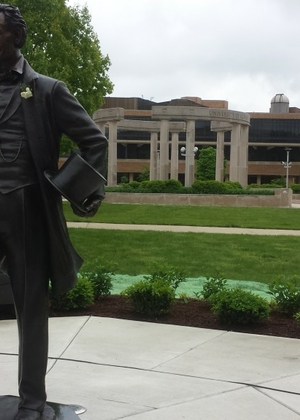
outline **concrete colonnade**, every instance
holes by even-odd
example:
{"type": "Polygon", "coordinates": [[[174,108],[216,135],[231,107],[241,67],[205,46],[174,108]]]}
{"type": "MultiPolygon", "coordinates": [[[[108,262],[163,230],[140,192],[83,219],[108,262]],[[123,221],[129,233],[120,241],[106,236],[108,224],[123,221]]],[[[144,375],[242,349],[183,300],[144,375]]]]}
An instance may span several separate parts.
{"type": "Polygon", "coordinates": [[[186,132],[185,175],[185,185],[190,186],[194,180],[194,158],[195,136],[195,120],[211,120],[211,130],[217,133],[216,179],[220,181],[224,180],[224,135],[226,131],[231,131],[230,168],[229,180],[240,182],[242,186],[247,186],[248,168],[248,140],[250,120],[250,115],[241,112],[221,109],[215,109],[202,107],[152,106],[152,115],[154,121],[124,120],[124,108],[101,109],[95,112],[93,116],[94,120],[103,131],[107,122],[109,126],[108,181],[109,186],[117,185],[117,129],[125,130],[146,131],[151,133],[150,146],[150,179],[168,180],[170,173],[171,179],[178,179],[178,158],[179,132],[186,132]],[[171,132],[171,166],[169,156],[169,136],[171,132]],[[160,136],[158,141],[158,132],[160,136]]]}

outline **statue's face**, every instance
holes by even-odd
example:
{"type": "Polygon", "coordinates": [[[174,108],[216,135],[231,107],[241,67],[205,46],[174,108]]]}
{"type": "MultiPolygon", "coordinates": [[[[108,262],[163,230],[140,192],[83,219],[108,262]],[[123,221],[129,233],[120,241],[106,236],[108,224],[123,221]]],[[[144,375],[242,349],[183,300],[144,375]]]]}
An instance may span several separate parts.
{"type": "Polygon", "coordinates": [[[15,46],[15,35],[10,31],[8,29],[4,14],[0,12],[0,62],[2,61],[12,62],[15,58],[17,54],[17,49],[15,46]]]}

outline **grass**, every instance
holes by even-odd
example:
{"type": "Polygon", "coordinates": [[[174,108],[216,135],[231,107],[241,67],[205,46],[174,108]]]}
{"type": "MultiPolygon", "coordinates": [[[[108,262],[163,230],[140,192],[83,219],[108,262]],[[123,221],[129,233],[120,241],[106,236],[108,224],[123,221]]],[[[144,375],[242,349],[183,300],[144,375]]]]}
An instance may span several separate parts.
{"type": "Polygon", "coordinates": [[[216,276],[220,274],[224,277],[230,279],[259,281],[266,284],[281,275],[285,276],[299,274],[299,255],[300,237],[278,236],[226,235],[219,234],[130,231],[98,230],[86,229],[70,229],[70,236],[75,247],[86,261],[91,261],[97,257],[103,258],[104,261],[112,261],[118,264],[117,273],[133,275],[150,273],[155,263],[167,264],[183,270],[186,277],[216,276]]]}
{"type": "Polygon", "coordinates": [[[140,205],[136,204],[113,204],[104,202],[95,217],[91,219],[83,219],[74,215],[68,203],[64,203],[65,214],[68,221],[89,221],[105,223],[138,224],[182,225],[195,226],[206,226],[252,228],[275,229],[300,229],[300,210],[295,208],[243,207],[213,207],[191,206],[140,205]]]}
{"type": "MultiPolygon", "coordinates": [[[[118,266],[116,272],[120,274],[137,275],[151,272],[155,263],[167,264],[185,271],[185,277],[203,277],[220,275],[228,279],[254,281],[267,283],[281,276],[291,276],[299,273],[299,257],[300,237],[286,236],[225,235],[219,234],[130,231],[80,229],[70,229],[70,235],[75,247],[87,262],[99,257],[106,261],[114,261],[118,266]]],[[[287,208],[255,208],[140,205],[130,204],[113,204],[104,202],[96,216],[88,221],[108,223],[211,226],[283,229],[300,229],[300,210],[287,208]]],[[[85,221],[72,213],[68,203],[64,203],[66,217],[68,221],[85,221]]]]}

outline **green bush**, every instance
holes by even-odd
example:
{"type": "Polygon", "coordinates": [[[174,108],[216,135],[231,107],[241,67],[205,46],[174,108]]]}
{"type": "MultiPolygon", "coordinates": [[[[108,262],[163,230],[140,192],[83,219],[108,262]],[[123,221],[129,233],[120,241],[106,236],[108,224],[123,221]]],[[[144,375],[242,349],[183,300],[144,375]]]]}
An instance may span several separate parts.
{"type": "Polygon", "coordinates": [[[137,181],[133,181],[127,184],[126,185],[126,189],[131,189],[136,190],[140,188],[141,183],[137,181]]]}
{"type": "MultiPolygon", "coordinates": [[[[274,195],[275,193],[274,188],[270,189],[272,188],[267,189],[269,188],[262,189],[260,188],[252,189],[246,189],[242,190],[241,194],[248,195],[274,195]]],[[[236,190],[235,194],[238,194],[238,190],[236,190]]]]}
{"type": "Polygon", "coordinates": [[[139,174],[138,179],[139,182],[146,181],[148,181],[150,178],[150,170],[148,166],[144,166],[142,172],[139,174]]]}
{"type": "Polygon", "coordinates": [[[298,194],[300,193],[300,184],[290,184],[289,186],[293,191],[293,193],[298,194]]]}
{"type": "Polygon", "coordinates": [[[276,178],[271,180],[271,184],[275,185],[275,187],[277,187],[284,188],[286,185],[286,178],[284,176],[280,176],[282,177],[276,178]]]}
{"type": "Polygon", "coordinates": [[[125,175],[121,177],[121,184],[128,184],[129,180],[128,181],[128,176],[125,175]]]}
{"type": "Polygon", "coordinates": [[[54,295],[50,290],[50,304],[52,309],[59,311],[66,311],[74,309],[83,309],[85,308],[94,302],[94,292],[93,287],[91,283],[88,278],[79,276],[77,283],[74,288],[67,293],[60,295],[54,295]]]}
{"type": "Polygon", "coordinates": [[[143,181],[141,184],[141,188],[144,192],[155,193],[174,193],[179,191],[182,186],[181,182],[176,180],[171,179],[169,180],[161,180],[143,181]]]}
{"type": "Polygon", "coordinates": [[[221,277],[219,278],[220,277],[215,278],[211,277],[212,278],[208,278],[206,282],[204,283],[202,293],[201,293],[204,299],[204,300],[208,300],[212,295],[217,293],[222,290],[223,290],[227,282],[227,280],[221,277]]]}
{"type": "Polygon", "coordinates": [[[143,181],[141,184],[141,188],[144,192],[155,193],[162,193],[166,191],[165,182],[166,181],[158,180],[153,180],[151,181],[143,181]]]}
{"type": "Polygon", "coordinates": [[[121,294],[128,297],[134,310],[138,313],[145,315],[156,316],[160,316],[168,313],[175,299],[175,290],[164,279],[156,278],[155,280],[151,281],[144,279],[126,288],[121,294]]]}
{"type": "Polygon", "coordinates": [[[175,290],[177,289],[180,283],[185,282],[185,276],[183,272],[181,270],[169,265],[159,263],[155,263],[153,268],[150,270],[151,274],[143,277],[146,279],[146,280],[152,282],[158,279],[162,279],[163,280],[170,286],[175,290]]]}
{"type": "Polygon", "coordinates": [[[273,183],[268,183],[270,184],[249,184],[247,188],[250,189],[266,189],[273,188],[271,189],[278,188],[283,188],[282,185],[277,184],[273,183]]]}
{"type": "Polygon", "coordinates": [[[230,181],[226,181],[225,180],[224,185],[228,191],[233,190],[241,190],[243,189],[242,185],[238,182],[230,181]]]}
{"type": "Polygon", "coordinates": [[[225,185],[224,183],[217,181],[209,180],[211,181],[204,181],[196,180],[192,185],[192,192],[196,194],[223,194],[227,192],[228,190],[225,185]]]}
{"type": "Polygon", "coordinates": [[[298,276],[294,276],[290,278],[280,278],[276,280],[269,285],[269,289],[270,293],[273,297],[279,310],[290,315],[292,315],[300,311],[300,288],[299,286],[300,280],[298,276]]]}
{"type": "Polygon", "coordinates": [[[195,181],[191,187],[185,187],[179,181],[172,179],[167,180],[156,180],[137,182],[139,181],[133,181],[129,183],[122,183],[116,187],[107,187],[104,189],[108,192],[142,193],[155,193],[178,194],[217,194],[262,195],[274,195],[274,190],[277,186],[274,184],[269,184],[261,185],[253,184],[252,187],[243,188],[238,182],[230,182],[232,181],[221,182],[213,180],[207,181],[201,181],[199,180],[195,181]]]}
{"type": "Polygon", "coordinates": [[[170,180],[166,180],[165,183],[166,191],[169,193],[175,193],[179,192],[179,191],[182,187],[182,185],[180,181],[173,179],[168,179],[170,180]]]}
{"type": "Polygon", "coordinates": [[[84,267],[88,271],[81,272],[82,276],[83,276],[89,279],[93,287],[95,300],[98,300],[100,297],[104,297],[110,295],[113,286],[112,281],[113,276],[117,267],[115,263],[111,262],[104,261],[98,258],[84,267]]]}
{"type": "Polygon", "coordinates": [[[264,299],[251,293],[251,292],[239,289],[224,289],[215,294],[211,295],[209,299],[212,311],[216,314],[220,321],[225,324],[250,325],[268,317],[270,310],[268,302],[264,299]]]}
{"type": "Polygon", "coordinates": [[[294,318],[299,325],[300,323],[300,312],[298,312],[294,314],[294,318]]]}

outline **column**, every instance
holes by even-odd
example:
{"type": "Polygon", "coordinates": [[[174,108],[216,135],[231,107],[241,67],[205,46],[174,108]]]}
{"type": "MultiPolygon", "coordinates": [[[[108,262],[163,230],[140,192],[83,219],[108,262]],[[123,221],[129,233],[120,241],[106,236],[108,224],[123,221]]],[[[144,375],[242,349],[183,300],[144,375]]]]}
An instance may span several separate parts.
{"type": "Polygon", "coordinates": [[[238,176],[240,184],[245,188],[248,184],[248,146],[249,130],[249,126],[247,125],[241,125],[240,137],[239,158],[239,174],[238,176]]]}
{"type": "Polygon", "coordinates": [[[151,132],[150,143],[150,180],[154,180],[158,179],[158,153],[158,133],[156,132],[151,132]]]}
{"type": "Polygon", "coordinates": [[[217,134],[217,142],[216,159],[216,163],[215,178],[217,181],[224,182],[224,136],[225,132],[223,131],[218,131],[217,134]]]}
{"type": "Polygon", "coordinates": [[[110,121],[109,124],[108,150],[108,162],[107,181],[107,185],[110,186],[116,186],[117,184],[117,121],[110,121]]]}
{"type": "Polygon", "coordinates": [[[178,154],[179,138],[179,134],[178,132],[174,132],[172,133],[171,152],[171,179],[179,180],[178,179],[178,154]]]}
{"type": "Polygon", "coordinates": [[[101,121],[102,122],[97,122],[97,125],[103,134],[105,135],[105,122],[101,121]]]}
{"type": "Polygon", "coordinates": [[[169,120],[161,120],[160,137],[160,180],[167,180],[169,177],[169,120]]]}
{"type": "Polygon", "coordinates": [[[194,181],[194,164],[195,156],[194,158],[195,136],[195,120],[188,120],[187,122],[186,143],[186,147],[185,168],[185,186],[191,186],[194,181]]]}
{"type": "Polygon", "coordinates": [[[233,123],[232,126],[231,136],[230,155],[230,175],[229,180],[235,182],[239,182],[238,172],[239,160],[239,147],[240,133],[240,129],[241,125],[239,124],[233,123]]]}

